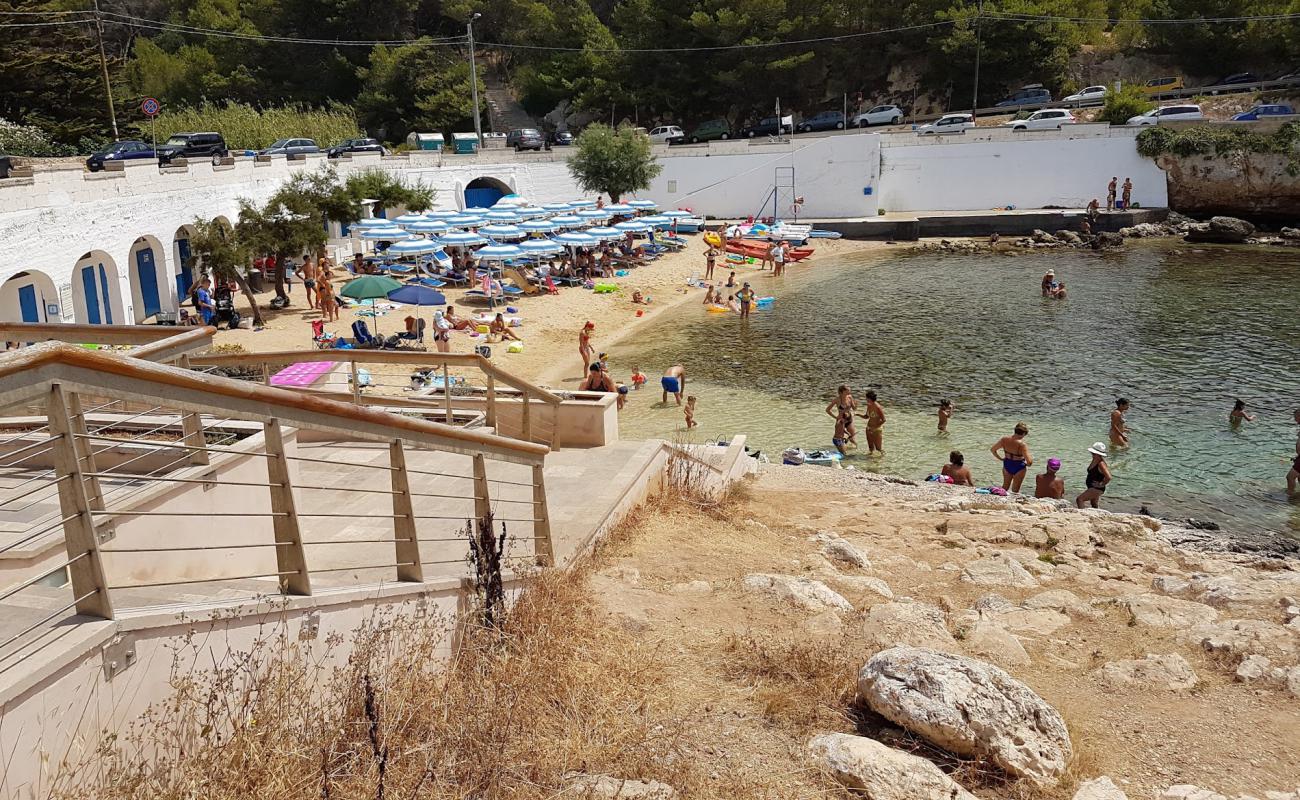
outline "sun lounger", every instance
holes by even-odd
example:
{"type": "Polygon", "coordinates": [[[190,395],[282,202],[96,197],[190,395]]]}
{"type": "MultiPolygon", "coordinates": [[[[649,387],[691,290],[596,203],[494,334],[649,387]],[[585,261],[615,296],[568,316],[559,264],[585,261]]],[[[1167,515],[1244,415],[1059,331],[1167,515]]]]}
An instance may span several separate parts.
{"type": "Polygon", "coordinates": [[[314,386],[326,377],[338,365],[333,362],[299,362],[290,365],[271,376],[269,385],[285,388],[308,388],[314,386]]]}
{"type": "Polygon", "coordinates": [[[521,290],[524,295],[533,296],[542,294],[544,292],[530,281],[527,278],[522,272],[515,268],[507,268],[504,272],[504,276],[512,281],[521,290]]]}

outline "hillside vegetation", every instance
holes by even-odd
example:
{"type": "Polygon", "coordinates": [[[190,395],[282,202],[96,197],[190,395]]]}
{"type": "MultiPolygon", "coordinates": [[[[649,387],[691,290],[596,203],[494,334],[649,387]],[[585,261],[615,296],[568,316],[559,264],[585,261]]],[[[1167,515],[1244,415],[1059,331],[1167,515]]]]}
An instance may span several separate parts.
{"type": "MultiPolygon", "coordinates": [[[[507,82],[530,112],[540,117],[564,101],[593,118],[690,123],[723,116],[734,125],[768,114],[779,96],[782,108],[807,113],[886,100],[965,108],[972,94],[978,28],[980,104],[997,101],[1009,87],[1041,81],[1058,94],[1099,77],[1080,67],[1118,53],[1140,56],[1197,80],[1250,69],[1267,78],[1300,64],[1300,21],[1292,19],[1145,25],[1142,21],[1285,15],[1295,10],[1292,0],[990,0],[981,6],[970,0],[916,0],[907,4],[840,0],[398,0],[382,3],[340,0],[103,0],[101,8],[109,75],[123,133],[140,123],[139,100],[152,95],[172,109],[213,101],[270,106],[352,107],[362,129],[395,142],[412,130],[464,130],[472,113],[464,20],[475,11],[481,83],[507,82]],[[891,85],[890,76],[901,68],[916,79],[906,86],[891,85]]],[[[110,134],[93,19],[84,0],[0,0],[0,21],[8,27],[0,59],[0,118],[41,128],[62,144],[110,134]]]]}

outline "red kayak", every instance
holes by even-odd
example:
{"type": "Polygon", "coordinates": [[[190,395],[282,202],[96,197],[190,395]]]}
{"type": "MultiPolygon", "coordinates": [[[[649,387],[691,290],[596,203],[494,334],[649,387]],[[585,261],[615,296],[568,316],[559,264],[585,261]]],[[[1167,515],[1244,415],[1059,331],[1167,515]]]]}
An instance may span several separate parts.
{"type": "MultiPolygon", "coordinates": [[[[754,240],[742,240],[738,241],[727,241],[726,248],[727,252],[734,253],[747,257],[761,259],[765,257],[769,251],[771,246],[770,242],[754,240]]],[[[801,261],[813,254],[815,248],[805,247],[787,249],[787,260],[793,262],[801,261]]]]}

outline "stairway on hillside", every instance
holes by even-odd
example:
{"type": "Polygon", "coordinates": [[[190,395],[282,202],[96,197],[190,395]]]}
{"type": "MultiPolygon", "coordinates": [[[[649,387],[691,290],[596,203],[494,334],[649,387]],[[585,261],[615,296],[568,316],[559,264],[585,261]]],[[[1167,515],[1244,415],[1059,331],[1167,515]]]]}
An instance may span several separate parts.
{"type": "Polygon", "coordinates": [[[491,131],[506,133],[513,129],[538,127],[536,123],[514,97],[509,87],[494,78],[485,78],[485,98],[488,109],[488,115],[491,131]]]}

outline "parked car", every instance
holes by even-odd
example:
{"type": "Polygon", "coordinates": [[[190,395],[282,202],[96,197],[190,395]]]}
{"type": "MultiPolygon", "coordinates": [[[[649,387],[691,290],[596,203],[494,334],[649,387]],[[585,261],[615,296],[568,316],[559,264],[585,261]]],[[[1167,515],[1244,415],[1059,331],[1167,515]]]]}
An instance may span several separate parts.
{"type": "Polygon", "coordinates": [[[491,139],[505,138],[507,137],[507,133],[491,131],[489,132],[485,132],[481,135],[484,139],[493,138],[491,139]]]}
{"type": "Polygon", "coordinates": [[[1063,98],[1061,102],[1076,102],[1082,105],[1087,105],[1098,104],[1102,102],[1107,91],[1107,86],[1098,85],[1086,87],[1078,92],[1063,98]]]}
{"type": "Polygon", "coordinates": [[[8,178],[14,165],[13,165],[11,157],[0,151],[0,179],[8,178]]]}
{"type": "Polygon", "coordinates": [[[691,133],[687,139],[692,143],[706,142],[713,140],[725,140],[731,138],[730,124],[724,119],[715,119],[700,123],[691,133]]]}
{"type": "Polygon", "coordinates": [[[103,170],[106,161],[120,161],[140,159],[154,159],[156,154],[152,146],[145,142],[138,140],[121,140],[113,143],[103,149],[92,154],[86,161],[87,168],[93,172],[103,170]]]}
{"type": "Polygon", "coordinates": [[[1143,91],[1150,96],[1155,96],[1175,92],[1184,88],[1184,81],[1182,77],[1178,76],[1167,76],[1148,80],[1143,87],[1143,91]]]}
{"type": "Polygon", "coordinates": [[[747,138],[753,138],[757,136],[776,136],[786,132],[790,132],[790,127],[787,125],[782,125],[777,116],[770,116],[762,119],[755,125],[742,129],[740,136],[747,138]]]}
{"type": "Polygon", "coordinates": [[[796,132],[805,132],[836,130],[845,128],[845,118],[843,112],[839,110],[827,110],[802,120],[795,128],[796,132]]]}
{"type": "Polygon", "coordinates": [[[328,149],[327,154],[328,158],[338,158],[345,153],[378,153],[382,156],[388,154],[387,150],[382,146],[378,140],[371,138],[357,138],[345,140],[338,145],[328,149]]]}
{"type": "Polygon", "coordinates": [[[191,132],[172,134],[164,144],[157,148],[157,156],[160,164],[166,165],[176,158],[210,158],[214,164],[228,156],[229,152],[222,134],[214,132],[191,132]]]}
{"type": "Polygon", "coordinates": [[[889,104],[875,106],[867,111],[856,115],[850,123],[855,127],[868,127],[874,125],[895,125],[900,124],[904,116],[902,109],[896,105],[889,104]]]}
{"type": "Polygon", "coordinates": [[[281,156],[315,154],[321,150],[314,140],[302,138],[284,138],[276,141],[269,147],[259,151],[259,155],[272,156],[281,156]]]}
{"type": "Polygon", "coordinates": [[[1175,120],[1201,120],[1205,118],[1200,105],[1194,104],[1183,104],[1161,107],[1131,118],[1127,121],[1127,125],[1154,125],[1162,121],[1175,120]]]}
{"type": "Polygon", "coordinates": [[[656,126],[649,131],[648,135],[653,143],[668,143],[674,139],[682,140],[685,136],[684,132],[679,126],[673,125],[656,126]]]}
{"type": "Polygon", "coordinates": [[[545,139],[537,129],[529,128],[511,130],[506,137],[506,147],[513,147],[516,151],[529,150],[541,151],[545,144],[545,139]]]}
{"type": "Polygon", "coordinates": [[[573,134],[567,131],[556,131],[549,134],[548,139],[553,146],[570,146],[574,144],[575,138],[573,134]]]}
{"type": "Polygon", "coordinates": [[[1035,112],[1025,119],[1021,120],[1013,120],[1003,124],[1013,130],[1031,130],[1060,129],[1062,125],[1077,123],[1076,117],[1067,109],[1044,109],[1035,112]]]}
{"type": "Polygon", "coordinates": [[[1040,84],[1030,84],[1021,88],[1006,98],[996,103],[994,107],[1000,107],[1044,104],[1052,102],[1051,92],[1040,84]]]}
{"type": "Polygon", "coordinates": [[[1265,117],[1292,115],[1296,113],[1292,106],[1284,104],[1264,104],[1256,106],[1248,111],[1231,116],[1231,121],[1255,121],[1265,117]]]}
{"type": "Polygon", "coordinates": [[[921,135],[958,133],[975,127],[975,121],[973,115],[969,113],[955,113],[944,115],[936,121],[919,127],[917,131],[921,135]]]}
{"type": "Polygon", "coordinates": [[[1257,83],[1261,80],[1253,73],[1249,72],[1233,73],[1222,78],[1214,85],[1233,85],[1257,83]]]}

